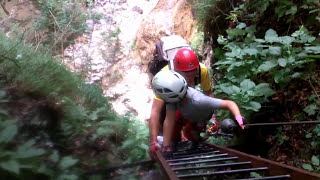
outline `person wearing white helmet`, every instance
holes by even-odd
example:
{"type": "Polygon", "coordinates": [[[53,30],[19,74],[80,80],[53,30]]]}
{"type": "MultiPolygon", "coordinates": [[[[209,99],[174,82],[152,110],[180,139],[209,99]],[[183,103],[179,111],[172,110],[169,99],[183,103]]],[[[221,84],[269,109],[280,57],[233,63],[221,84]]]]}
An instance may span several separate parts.
{"type": "Polygon", "coordinates": [[[153,78],[152,82],[152,85],[154,92],[156,96],[160,97],[168,103],[174,103],[179,101],[183,99],[186,94],[187,90],[187,83],[185,79],[179,74],[173,71],[161,71],[153,78]]]}
{"type": "Polygon", "coordinates": [[[155,94],[166,102],[166,114],[163,131],[164,138],[162,151],[166,154],[171,154],[166,152],[173,152],[170,146],[173,138],[173,131],[175,123],[176,115],[176,110],[179,110],[185,121],[188,121],[189,124],[193,124],[190,129],[186,133],[184,130],[184,134],[188,140],[190,140],[197,143],[200,139],[200,133],[203,129],[206,123],[211,117],[215,109],[228,109],[234,116],[237,121],[241,126],[242,129],[244,129],[245,125],[243,125],[243,118],[238,107],[236,103],[230,100],[224,100],[210,97],[198,91],[191,87],[188,87],[185,79],[180,74],[170,70],[171,71],[161,71],[155,75],[152,81],[152,87],[155,94]],[[198,129],[194,127],[199,127],[198,129]]]}
{"type": "MultiPolygon", "coordinates": [[[[200,87],[204,94],[208,95],[213,97],[209,75],[208,69],[206,68],[204,64],[200,63],[196,55],[193,51],[189,49],[184,48],[177,51],[174,58],[173,63],[174,65],[173,70],[177,72],[183,76],[187,82],[188,86],[193,87],[196,85],[200,85],[200,87]]],[[[166,109],[165,102],[160,96],[155,95],[153,100],[152,105],[149,123],[150,137],[149,136],[150,148],[150,154],[152,158],[155,158],[155,152],[160,149],[159,145],[156,137],[162,133],[163,126],[163,122],[165,117],[165,113],[166,109]]],[[[160,71],[167,71],[171,68],[167,65],[160,71]]],[[[183,126],[181,123],[181,127],[177,127],[175,131],[179,131],[183,126]]]]}

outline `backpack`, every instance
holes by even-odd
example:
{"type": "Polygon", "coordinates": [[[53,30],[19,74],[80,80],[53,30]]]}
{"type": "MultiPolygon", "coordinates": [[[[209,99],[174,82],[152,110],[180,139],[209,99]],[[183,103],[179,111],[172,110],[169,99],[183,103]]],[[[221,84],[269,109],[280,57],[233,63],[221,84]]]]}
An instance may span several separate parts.
{"type": "Polygon", "coordinates": [[[173,69],[173,60],[175,55],[177,51],[183,48],[187,48],[191,50],[192,50],[192,48],[187,42],[187,41],[180,36],[176,35],[173,35],[169,36],[161,37],[156,43],[155,48],[155,52],[153,58],[149,63],[148,66],[148,70],[153,76],[163,68],[164,66],[169,65],[169,69],[173,69]]]}

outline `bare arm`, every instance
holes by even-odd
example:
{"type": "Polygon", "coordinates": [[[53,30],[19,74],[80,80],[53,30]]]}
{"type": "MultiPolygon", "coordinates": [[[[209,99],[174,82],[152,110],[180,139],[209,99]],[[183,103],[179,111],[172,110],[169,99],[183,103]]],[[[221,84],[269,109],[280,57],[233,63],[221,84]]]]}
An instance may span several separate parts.
{"type": "Polygon", "coordinates": [[[172,137],[172,134],[174,126],[175,120],[175,116],[176,112],[171,110],[167,110],[166,113],[166,118],[165,118],[163,130],[164,138],[163,146],[166,147],[166,146],[170,146],[172,137]]]}
{"type": "Polygon", "coordinates": [[[149,138],[150,142],[155,142],[157,140],[157,136],[159,132],[160,123],[161,111],[165,104],[164,102],[156,99],[153,99],[153,101],[152,106],[150,119],[149,123],[150,139],[149,138]]]}
{"type": "Polygon", "coordinates": [[[226,109],[228,109],[234,116],[238,123],[241,127],[243,129],[245,129],[245,124],[243,124],[243,118],[237,105],[235,102],[228,100],[222,100],[221,108],[226,109]]]}
{"type": "Polygon", "coordinates": [[[240,112],[240,111],[236,103],[232,101],[228,100],[222,100],[221,107],[223,109],[227,109],[235,116],[233,117],[238,117],[236,116],[241,115],[240,112]]]}

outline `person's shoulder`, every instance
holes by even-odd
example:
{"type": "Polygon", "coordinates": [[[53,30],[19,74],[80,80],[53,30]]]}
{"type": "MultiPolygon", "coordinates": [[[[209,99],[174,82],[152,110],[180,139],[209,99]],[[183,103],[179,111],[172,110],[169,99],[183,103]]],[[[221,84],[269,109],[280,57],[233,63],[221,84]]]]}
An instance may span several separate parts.
{"type": "Polygon", "coordinates": [[[187,91],[189,92],[193,92],[198,91],[194,88],[189,86],[188,87],[187,91]]]}
{"type": "Polygon", "coordinates": [[[188,96],[191,100],[193,103],[194,104],[198,104],[202,102],[203,102],[203,101],[206,97],[204,96],[206,95],[201,92],[193,88],[189,87],[188,88],[188,96]]]}
{"type": "Polygon", "coordinates": [[[192,87],[188,87],[188,90],[187,90],[190,95],[199,95],[203,94],[203,93],[199,91],[192,87]]]}

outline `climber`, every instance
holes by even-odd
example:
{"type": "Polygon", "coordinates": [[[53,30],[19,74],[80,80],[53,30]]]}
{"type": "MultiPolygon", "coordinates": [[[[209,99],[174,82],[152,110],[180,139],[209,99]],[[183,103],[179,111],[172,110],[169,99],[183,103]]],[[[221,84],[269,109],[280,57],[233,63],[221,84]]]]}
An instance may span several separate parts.
{"type": "Polygon", "coordinates": [[[207,96],[191,87],[187,87],[187,82],[179,73],[169,70],[171,71],[161,71],[153,78],[152,82],[152,86],[153,90],[157,97],[159,97],[165,101],[166,105],[166,114],[163,131],[164,138],[162,151],[166,157],[169,157],[172,152],[171,143],[174,138],[173,133],[175,122],[178,113],[181,113],[183,120],[187,124],[183,131],[186,138],[192,142],[193,147],[197,147],[200,139],[200,132],[204,129],[207,122],[211,118],[213,113],[215,109],[228,109],[234,116],[240,127],[244,130],[245,126],[243,122],[244,120],[236,103],[232,101],[228,100],[223,100],[214,98],[207,96]]]}
{"type": "MultiPolygon", "coordinates": [[[[205,65],[199,62],[196,54],[192,50],[185,48],[181,48],[183,49],[178,50],[174,58],[174,70],[183,76],[187,80],[188,86],[193,87],[199,84],[204,94],[208,95],[213,97],[211,87],[208,70],[205,65]]],[[[159,97],[155,96],[153,100],[150,118],[149,122],[150,136],[150,151],[151,157],[155,158],[155,151],[160,149],[159,145],[158,147],[157,137],[159,133],[161,125],[161,122],[163,122],[165,114],[165,102],[159,97]]],[[[167,64],[161,71],[169,70],[169,66],[167,64]]],[[[177,133],[180,130],[176,130],[177,133]]]]}

